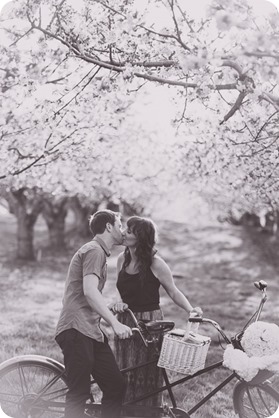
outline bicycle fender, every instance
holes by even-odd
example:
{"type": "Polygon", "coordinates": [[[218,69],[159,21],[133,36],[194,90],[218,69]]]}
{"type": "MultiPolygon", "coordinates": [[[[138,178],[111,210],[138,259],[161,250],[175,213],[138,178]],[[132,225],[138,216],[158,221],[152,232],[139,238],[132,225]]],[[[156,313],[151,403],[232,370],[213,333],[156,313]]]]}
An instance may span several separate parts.
{"type": "Polygon", "coordinates": [[[0,364],[0,372],[7,367],[17,363],[22,364],[20,363],[31,362],[40,363],[54,367],[58,371],[63,373],[65,369],[63,364],[59,362],[58,361],[48,357],[40,355],[30,354],[32,355],[23,355],[14,357],[5,361],[0,364]]]}

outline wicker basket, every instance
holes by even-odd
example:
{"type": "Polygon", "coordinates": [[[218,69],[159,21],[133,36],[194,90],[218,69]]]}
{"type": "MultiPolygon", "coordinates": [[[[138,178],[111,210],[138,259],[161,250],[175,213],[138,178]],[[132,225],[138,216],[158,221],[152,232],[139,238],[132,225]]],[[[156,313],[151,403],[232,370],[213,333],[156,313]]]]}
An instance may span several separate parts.
{"type": "Polygon", "coordinates": [[[181,330],[173,330],[164,336],[159,359],[157,366],[174,371],[179,373],[192,375],[204,367],[208,350],[211,340],[209,337],[193,333],[190,333],[189,337],[185,342],[183,339],[183,333],[181,336],[181,330]]]}

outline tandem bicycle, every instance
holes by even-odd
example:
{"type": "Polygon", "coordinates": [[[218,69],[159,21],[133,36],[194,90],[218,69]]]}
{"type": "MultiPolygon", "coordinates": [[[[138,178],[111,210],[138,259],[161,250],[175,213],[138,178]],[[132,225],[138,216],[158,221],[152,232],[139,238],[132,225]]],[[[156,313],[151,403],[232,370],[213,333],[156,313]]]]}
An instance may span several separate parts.
{"type": "MultiPolygon", "coordinates": [[[[181,338],[173,329],[175,324],[170,321],[152,321],[145,323],[137,320],[131,311],[129,311],[135,324],[133,331],[139,334],[144,345],[155,344],[161,339],[160,335],[164,334],[162,348],[157,350],[153,360],[162,368],[164,383],[154,391],[145,394],[134,400],[123,405],[122,416],[126,418],[130,416],[145,417],[161,417],[188,418],[193,414],[213,396],[227,385],[235,378],[236,383],[231,394],[235,411],[240,418],[255,418],[270,417],[277,411],[279,404],[279,393],[272,386],[269,380],[274,373],[267,370],[260,370],[256,376],[249,382],[245,381],[238,373],[232,370],[226,379],[218,383],[215,388],[187,411],[178,406],[173,388],[204,374],[223,366],[223,359],[213,364],[205,366],[205,361],[208,341],[202,341],[202,353],[197,362],[190,343],[190,359],[186,359],[189,354],[182,353],[178,361],[176,350],[173,346],[164,347],[165,338],[177,339],[181,338]],[[149,407],[136,404],[138,402],[165,391],[169,394],[170,404],[159,407],[149,407]],[[171,369],[170,364],[165,361],[168,356],[175,365],[184,360],[189,364],[181,365],[176,378],[170,381],[167,369],[171,369]]],[[[65,403],[65,397],[67,390],[67,378],[63,364],[53,359],[39,355],[21,355],[3,362],[0,366],[0,405],[5,414],[13,418],[58,418],[62,416],[65,403]]],[[[262,294],[258,308],[239,333],[229,338],[219,324],[215,320],[199,317],[190,317],[189,322],[196,323],[209,324],[215,328],[226,343],[237,349],[241,349],[241,339],[245,330],[250,323],[258,321],[267,298],[267,284],[262,280],[253,284],[262,292],[262,294]]],[[[92,418],[100,416],[101,404],[94,401],[93,396],[87,403],[85,414],[92,418]]],[[[123,373],[142,367],[149,363],[144,363],[122,370],[123,373]]],[[[94,384],[92,379],[92,389],[94,384]]]]}

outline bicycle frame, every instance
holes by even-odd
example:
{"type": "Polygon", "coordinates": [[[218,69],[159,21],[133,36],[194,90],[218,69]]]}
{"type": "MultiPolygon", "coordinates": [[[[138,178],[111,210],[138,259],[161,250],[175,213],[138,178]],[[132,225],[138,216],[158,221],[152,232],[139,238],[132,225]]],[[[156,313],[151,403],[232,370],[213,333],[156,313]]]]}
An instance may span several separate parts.
{"type": "MultiPolygon", "coordinates": [[[[212,370],[219,368],[223,366],[223,361],[220,361],[205,367],[199,371],[192,375],[188,375],[173,382],[170,382],[167,373],[165,369],[162,369],[165,384],[157,389],[133,400],[126,403],[122,406],[130,405],[148,398],[153,396],[164,391],[168,391],[172,404],[172,408],[177,408],[177,404],[173,393],[172,388],[188,381],[198,376],[200,376],[209,372],[212,370]]],[[[239,379],[236,373],[231,373],[231,374],[199,402],[190,410],[186,412],[190,415],[198,409],[225,386],[233,379],[235,378],[239,379]]],[[[135,370],[141,367],[154,363],[156,363],[158,359],[156,359],[151,361],[143,363],[134,367],[127,368],[122,370],[123,374],[124,373],[135,370]]]]}
{"type": "MultiPolygon", "coordinates": [[[[172,408],[177,408],[176,400],[172,388],[184,383],[218,368],[223,367],[223,361],[219,361],[205,367],[192,375],[187,375],[170,383],[166,370],[162,368],[163,377],[164,381],[164,385],[155,390],[148,392],[143,395],[123,404],[124,408],[130,407],[136,403],[162,392],[167,391],[171,400],[172,408]]],[[[231,373],[230,375],[188,411],[184,411],[189,415],[194,413],[212,397],[224,387],[232,380],[236,378],[240,380],[236,373],[231,373]]],[[[152,364],[158,363],[159,353],[155,353],[156,357],[148,362],[144,362],[135,366],[123,369],[120,371],[124,374],[152,364]]],[[[64,406],[62,402],[50,401],[44,401],[40,399],[44,394],[45,390],[36,396],[33,403],[35,407],[37,401],[41,401],[51,407],[62,407],[64,406]]],[[[151,408],[149,407],[136,405],[137,410],[148,411],[152,409],[156,411],[160,410],[160,407],[155,407],[151,408]]],[[[95,410],[100,408],[100,405],[96,403],[87,404],[87,410],[95,410]]],[[[49,387],[57,380],[64,375],[65,371],[62,371],[60,375],[56,377],[53,381],[49,382],[48,387],[49,387]]],[[[97,383],[93,380],[91,380],[91,386],[97,383]]],[[[205,322],[212,321],[204,319],[205,322]]],[[[213,321],[215,325],[219,325],[213,321]]]]}

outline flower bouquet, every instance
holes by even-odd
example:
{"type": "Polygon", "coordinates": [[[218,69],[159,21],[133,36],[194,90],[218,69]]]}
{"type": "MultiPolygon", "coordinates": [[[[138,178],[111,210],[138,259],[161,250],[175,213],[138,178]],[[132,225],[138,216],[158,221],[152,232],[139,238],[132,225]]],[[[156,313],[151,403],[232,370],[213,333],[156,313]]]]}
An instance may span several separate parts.
{"type": "Polygon", "coordinates": [[[223,365],[228,368],[234,371],[242,378],[247,381],[251,381],[261,370],[267,370],[274,373],[279,373],[279,327],[275,324],[259,321],[251,324],[245,331],[241,340],[241,345],[244,351],[235,348],[231,345],[228,345],[224,353],[224,358],[223,365]]]}

